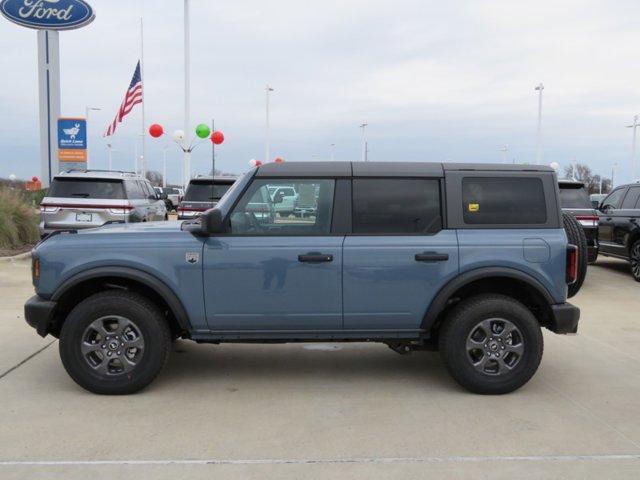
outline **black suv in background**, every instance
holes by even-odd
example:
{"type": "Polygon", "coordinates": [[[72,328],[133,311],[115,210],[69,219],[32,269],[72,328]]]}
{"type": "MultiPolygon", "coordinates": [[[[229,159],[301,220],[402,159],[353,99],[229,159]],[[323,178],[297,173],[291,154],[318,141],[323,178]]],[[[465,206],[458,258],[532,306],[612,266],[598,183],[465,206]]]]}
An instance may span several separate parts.
{"type": "Polygon", "coordinates": [[[618,186],[601,202],[599,209],[599,227],[600,253],[606,256],[611,256],[629,260],[631,264],[631,272],[635,280],[640,282],[640,183],[618,186]]]}
{"type": "Polygon", "coordinates": [[[573,215],[583,228],[586,237],[588,250],[588,262],[592,263],[596,261],[599,249],[598,226],[599,221],[598,212],[594,209],[585,185],[581,182],[572,180],[559,180],[560,200],[562,211],[573,215]]]}
{"type": "Polygon", "coordinates": [[[178,219],[190,219],[198,216],[208,209],[213,208],[226,192],[235,182],[237,178],[231,177],[197,177],[190,181],[184,196],[177,209],[178,219]]]}

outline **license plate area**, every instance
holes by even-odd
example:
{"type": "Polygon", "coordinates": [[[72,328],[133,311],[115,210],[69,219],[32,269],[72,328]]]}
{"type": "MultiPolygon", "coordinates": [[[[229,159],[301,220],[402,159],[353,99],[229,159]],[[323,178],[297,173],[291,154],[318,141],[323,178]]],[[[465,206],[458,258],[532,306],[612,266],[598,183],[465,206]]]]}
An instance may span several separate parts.
{"type": "Polygon", "coordinates": [[[76,221],[81,222],[91,222],[92,220],[92,214],[88,213],[76,213],[76,221]]]}

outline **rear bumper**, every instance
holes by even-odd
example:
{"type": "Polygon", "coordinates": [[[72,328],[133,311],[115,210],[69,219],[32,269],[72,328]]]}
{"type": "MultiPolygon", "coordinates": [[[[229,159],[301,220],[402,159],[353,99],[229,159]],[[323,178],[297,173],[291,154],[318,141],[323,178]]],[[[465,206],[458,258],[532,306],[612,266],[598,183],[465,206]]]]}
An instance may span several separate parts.
{"type": "Polygon", "coordinates": [[[563,303],[561,304],[551,305],[552,315],[548,329],[558,334],[577,333],[580,314],[579,308],[569,303],[563,303]]]}
{"type": "Polygon", "coordinates": [[[35,329],[40,336],[45,337],[49,332],[50,323],[53,317],[56,306],[56,302],[46,300],[37,295],[33,295],[25,304],[24,309],[26,322],[33,328],[35,329]]]}

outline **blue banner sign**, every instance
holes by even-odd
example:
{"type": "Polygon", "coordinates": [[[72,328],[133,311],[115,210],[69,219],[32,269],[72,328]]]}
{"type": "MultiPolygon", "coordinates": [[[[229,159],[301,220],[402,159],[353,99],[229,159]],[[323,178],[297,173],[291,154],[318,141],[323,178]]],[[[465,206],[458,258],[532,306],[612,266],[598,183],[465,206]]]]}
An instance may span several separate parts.
{"type": "Polygon", "coordinates": [[[87,136],[86,119],[82,118],[58,118],[58,158],[60,162],[86,162],[87,158],[87,136]]]}
{"type": "Polygon", "coordinates": [[[93,21],[95,15],[91,6],[83,0],[1,0],[0,5],[0,11],[6,18],[15,23],[29,28],[53,30],[62,30],[79,28],[88,24],[93,21]]]}

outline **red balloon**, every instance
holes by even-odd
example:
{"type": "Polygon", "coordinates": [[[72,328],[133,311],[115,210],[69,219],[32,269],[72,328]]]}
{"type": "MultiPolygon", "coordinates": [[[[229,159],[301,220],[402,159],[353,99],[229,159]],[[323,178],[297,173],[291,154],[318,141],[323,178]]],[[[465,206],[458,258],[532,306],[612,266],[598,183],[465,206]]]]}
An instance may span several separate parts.
{"type": "Polygon", "coordinates": [[[162,126],[158,124],[152,124],[149,128],[149,133],[153,138],[157,138],[163,135],[164,131],[162,126]]]}
{"type": "Polygon", "coordinates": [[[224,134],[220,131],[215,131],[211,134],[210,138],[213,143],[217,145],[219,145],[223,143],[224,139],[224,134]]]}
{"type": "Polygon", "coordinates": [[[33,181],[31,182],[35,182],[34,183],[39,181],[38,177],[37,176],[33,176],[31,180],[33,181]]]}
{"type": "Polygon", "coordinates": [[[274,161],[276,163],[284,163],[284,160],[280,157],[276,157],[274,161]]]}

